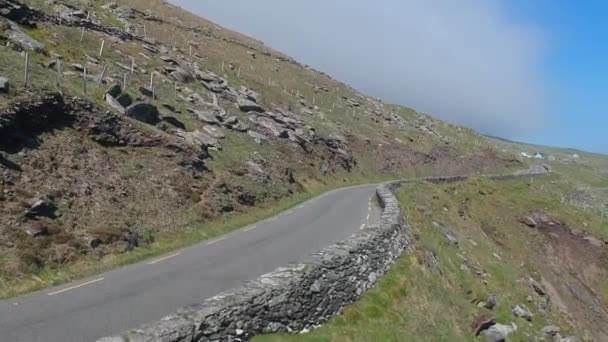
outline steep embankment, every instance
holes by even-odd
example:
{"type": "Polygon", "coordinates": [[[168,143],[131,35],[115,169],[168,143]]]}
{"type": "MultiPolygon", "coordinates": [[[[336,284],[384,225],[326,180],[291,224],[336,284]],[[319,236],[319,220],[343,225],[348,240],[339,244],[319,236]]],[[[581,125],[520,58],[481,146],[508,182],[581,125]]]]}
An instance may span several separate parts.
{"type": "Polygon", "coordinates": [[[272,206],[287,197],[360,180],[428,174],[456,174],[498,171],[520,166],[520,162],[485,145],[484,138],[467,129],[452,126],[406,108],[384,104],[264,46],[259,42],[222,28],[161,1],[30,1],[0,0],[0,77],[5,78],[0,95],[0,201],[0,281],[4,296],[72,277],[93,265],[123,263],[129,258],[107,257],[148,246],[147,256],[168,241],[200,239],[208,233],[197,233],[184,239],[183,232],[206,232],[226,218],[272,206]],[[29,55],[28,84],[24,81],[25,53],[29,55]]]}

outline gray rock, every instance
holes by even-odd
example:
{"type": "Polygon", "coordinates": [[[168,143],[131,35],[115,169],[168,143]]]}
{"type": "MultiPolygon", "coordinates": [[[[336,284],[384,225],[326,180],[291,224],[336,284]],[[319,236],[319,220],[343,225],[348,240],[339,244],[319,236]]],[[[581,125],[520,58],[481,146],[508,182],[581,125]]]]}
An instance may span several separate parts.
{"type": "Polygon", "coordinates": [[[244,112],[254,112],[263,113],[265,110],[258,104],[242,96],[241,96],[237,98],[237,104],[240,110],[244,112]]]}
{"type": "Polygon", "coordinates": [[[134,11],[129,7],[125,6],[121,6],[119,7],[114,9],[114,11],[113,11],[117,18],[124,20],[132,19],[135,18],[134,11]]]}
{"type": "Polygon", "coordinates": [[[0,77],[0,93],[8,93],[10,89],[10,84],[8,78],[2,77],[0,77]]]}
{"type": "Polygon", "coordinates": [[[214,137],[218,139],[224,139],[225,137],[225,135],[220,128],[216,127],[216,126],[207,125],[203,127],[203,131],[214,137]]]}
{"type": "Polygon", "coordinates": [[[149,97],[153,97],[154,96],[154,92],[150,89],[146,87],[142,86],[140,86],[139,91],[142,95],[149,97]]]}
{"type": "Polygon", "coordinates": [[[122,88],[120,84],[118,83],[114,83],[106,90],[106,94],[108,94],[115,98],[117,98],[122,92],[122,88]]]}
{"type": "Polygon", "coordinates": [[[17,24],[9,20],[6,20],[10,28],[4,32],[5,37],[12,42],[17,45],[23,47],[21,48],[32,50],[39,53],[43,53],[46,47],[41,43],[28,35],[23,31],[20,28],[17,24]]]}
{"type": "Polygon", "coordinates": [[[209,71],[207,72],[196,69],[195,68],[194,74],[197,79],[205,82],[212,83],[223,83],[220,77],[215,74],[214,73],[209,71]]]}
{"type": "Polygon", "coordinates": [[[513,322],[511,326],[497,323],[482,332],[485,337],[487,342],[505,342],[510,334],[517,331],[517,327],[513,322]]]}
{"type": "Polygon", "coordinates": [[[208,90],[215,93],[222,93],[228,89],[228,87],[226,83],[211,82],[202,82],[204,87],[208,90]]]}
{"type": "Polygon", "coordinates": [[[47,197],[36,199],[32,201],[32,205],[30,207],[25,213],[25,217],[32,219],[38,217],[44,217],[53,218],[53,219],[57,217],[55,213],[57,209],[54,203],[47,197]]]}
{"type": "Polygon", "coordinates": [[[533,317],[533,315],[528,308],[523,305],[516,305],[512,310],[513,315],[524,319],[528,321],[532,321],[533,317]]]}
{"type": "Polygon", "coordinates": [[[212,136],[207,133],[196,130],[192,132],[186,132],[182,131],[175,134],[182,138],[187,142],[192,145],[196,146],[196,145],[208,148],[208,147],[217,148],[221,148],[221,145],[218,139],[212,136]]]}
{"type": "Polygon", "coordinates": [[[110,94],[106,94],[105,96],[105,100],[108,105],[115,111],[121,114],[125,114],[126,112],[125,108],[115,97],[110,94]]]}
{"type": "Polygon", "coordinates": [[[36,225],[26,229],[26,232],[29,236],[34,237],[47,236],[49,235],[49,231],[47,227],[43,225],[36,225]]]}
{"type": "Polygon", "coordinates": [[[172,57],[164,55],[159,57],[163,62],[168,63],[174,64],[178,64],[176,60],[172,57]]]}
{"type": "Polygon", "coordinates": [[[189,109],[189,111],[196,115],[199,120],[206,123],[211,124],[219,124],[219,121],[216,116],[214,112],[189,109]]]}
{"type": "Polygon", "coordinates": [[[154,105],[147,103],[140,102],[130,105],[126,110],[126,115],[136,120],[150,124],[155,125],[160,122],[158,109],[154,105]]]}
{"type": "Polygon", "coordinates": [[[42,64],[45,68],[50,69],[51,69],[55,68],[58,62],[56,59],[52,59],[47,61],[42,62],[42,64]]]}
{"type": "Polygon", "coordinates": [[[554,325],[550,325],[546,326],[541,329],[541,333],[546,337],[553,337],[557,335],[560,331],[560,328],[554,325]]]}
{"type": "Polygon", "coordinates": [[[133,100],[131,96],[128,94],[124,93],[122,94],[116,98],[117,100],[122,106],[126,108],[130,106],[133,102],[133,100]]]}
{"type": "Polygon", "coordinates": [[[530,216],[526,216],[522,218],[522,223],[523,223],[532,228],[536,227],[537,226],[537,222],[531,217],[530,216]]]}
{"type": "Polygon", "coordinates": [[[184,130],[186,129],[186,128],[185,124],[176,118],[172,116],[166,116],[162,117],[162,120],[177,128],[184,130]]]}
{"type": "Polygon", "coordinates": [[[543,286],[534,279],[533,278],[529,278],[529,282],[530,286],[534,289],[535,292],[541,296],[543,296],[547,293],[546,292],[543,286]]]}
{"type": "Polygon", "coordinates": [[[248,133],[248,135],[252,137],[256,143],[260,144],[264,141],[267,141],[268,139],[267,137],[255,131],[250,130],[246,133],[248,133]]]}
{"type": "Polygon", "coordinates": [[[171,76],[177,81],[183,83],[188,83],[193,81],[193,77],[189,72],[184,69],[180,67],[176,67],[174,71],[171,72],[171,76]]]}

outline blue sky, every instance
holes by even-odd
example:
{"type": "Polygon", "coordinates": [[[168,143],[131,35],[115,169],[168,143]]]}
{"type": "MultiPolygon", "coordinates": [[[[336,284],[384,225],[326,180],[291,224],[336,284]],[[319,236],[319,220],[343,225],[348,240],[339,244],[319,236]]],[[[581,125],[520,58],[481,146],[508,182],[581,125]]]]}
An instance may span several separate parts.
{"type": "Polygon", "coordinates": [[[549,100],[549,119],[546,127],[537,135],[518,137],[525,140],[553,145],[578,147],[587,150],[608,154],[608,19],[608,2],[591,0],[582,1],[568,0],[559,1],[539,0],[511,0],[506,3],[509,7],[510,15],[519,20],[532,22],[545,32],[548,46],[542,66],[545,74],[550,95],[549,100]]]}
{"type": "Polygon", "coordinates": [[[250,35],[361,90],[390,102],[402,104],[451,122],[468,126],[487,134],[535,143],[576,148],[608,154],[608,140],[605,133],[608,129],[608,19],[608,2],[599,1],[551,0],[321,0],[292,1],[278,0],[172,0],[177,4],[222,25],[250,35]]]}

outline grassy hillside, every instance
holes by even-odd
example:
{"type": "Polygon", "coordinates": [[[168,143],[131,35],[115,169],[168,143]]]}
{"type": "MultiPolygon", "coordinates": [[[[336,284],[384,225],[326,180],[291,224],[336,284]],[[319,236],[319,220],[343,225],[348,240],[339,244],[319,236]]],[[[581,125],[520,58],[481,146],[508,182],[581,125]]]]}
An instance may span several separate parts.
{"type": "Polygon", "coordinates": [[[559,327],[561,336],[575,336],[584,341],[604,341],[608,336],[606,324],[608,317],[608,259],[605,251],[608,240],[608,221],[595,212],[585,212],[567,203],[560,203],[559,194],[569,189],[554,186],[564,179],[559,174],[548,177],[529,180],[494,181],[473,179],[458,183],[439,185],[428,183],[407,184],[399,190],[398,196],[416,235],[415,247],[399,260],[386,277],[358,303],[346,309],[342,315],[331,320],[329,324],[306,334],[258,337],[259,341],[472,341],[481,323],[493,318],[500,324],[511,327],[514,323],[518,330],[510,334],[508,341],[553,340],[543,334],[543,328],[552,325],[559,327]],[[518,305],[532,315],[529,319],[514,316],[513,309],[518,305]],[[532,228],[521,221],[526,217],[534,217],[538,224],[532,228]],[[530,277],[540,284],[542,295],[531,286],[530,277]]]}

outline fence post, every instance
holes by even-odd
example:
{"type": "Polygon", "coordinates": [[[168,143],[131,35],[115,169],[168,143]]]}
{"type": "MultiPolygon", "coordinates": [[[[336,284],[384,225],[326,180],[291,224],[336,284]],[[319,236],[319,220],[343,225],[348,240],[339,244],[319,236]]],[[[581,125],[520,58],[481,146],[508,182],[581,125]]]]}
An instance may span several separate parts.
{"type": "Polygon", "coordinates": [[[101,46],[99,54],[99,57],[102,57],[105,44],[105,40],[102,40],[101,46]]]}
{"type": "Polygon", "coordinates": [[[85,62],[83,74],[84,78],[83,87],[84,94],[87,94],[87,66],[85,62]]]}
{"type": "Polygon", "coordinates": [[[90,11],[87,11],[87,15],[86,19],[87,23],[90,19],[90,11]]]}
{"type": "Polygon", "coordinates": [[[144,32],[144,38],[147,38],[147,31],[145,23],[143,26],[144,32]]]}
{"type": "Polygon", "coordinates": [[[189,48],[189,57],[192,57],[192,46],[190,43],[189,48]]]}
{"type": "Polygon", "coordinates": [[[240,78],[241,72],[241,68],[239,65],[238,73],[237,74],[237,78],[241,79],[240,78]]]}
{"type": "Polygon", "coordinates": [[[81,44],[82,43],[84,38],[85,31],[85,27],[82,27],[80,39],[81,44]]]}
{"type": "Polygon", "coordinates": [[[134,72],[135,65],[135,61],[134,57],[131,57],[131,74],[135,73],[134,72]]]}
{"type": "Polygon", "coordinates": [[[127,74],[125,71],[123,74],[123,88],[126,89],[127,87],[127,74]]]}
{"type": "Polygon", "coordinates": [[[25,86],[23,86],[27,89],[29,81],[30,73],[29,67],[30,61],[30,57],[29,52],[26,52],[25,55],[25,72],[24,76],[25,80],[25,86]]]}
{"type": "Polygon", "coordinates": [[[62,60],[60,59],[58,59],[57,64],[57,87],[60,88],[62,79],[62,60]]]}
{"type": "Polygon", "coordinates": [[[152,71],[150,77],[150,85],[149,87],[151,91],[153,88],[154,75],[154,71],[152,71]]]}
{"type": "Polygon", "coordinates": [[[105,76],[107,69],[108,65],[106,64],[103,69],[99,80],[98,83],[98,87],[102,84],[105,77],[105,76]]]}

